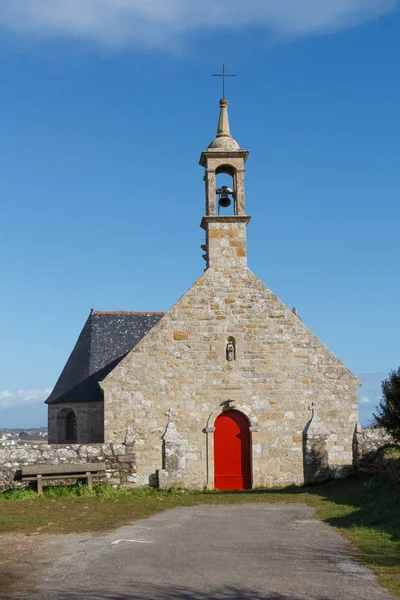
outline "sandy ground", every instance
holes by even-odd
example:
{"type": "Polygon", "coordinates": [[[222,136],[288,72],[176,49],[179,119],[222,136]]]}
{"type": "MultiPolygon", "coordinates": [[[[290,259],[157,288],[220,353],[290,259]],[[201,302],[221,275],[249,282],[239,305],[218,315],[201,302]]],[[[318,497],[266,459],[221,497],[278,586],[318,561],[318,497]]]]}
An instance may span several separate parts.
{"type": "Polygon", "coordinates": [[[40,585],[42,576],[54,563],[57,557],[67,554],[78,541],[87,541],[89,537],[94,537],[87,534],[83,535],[70,534],[66,535],[50,535],[39,531],[29,534],[14,533],[0,535],[0,600],[13,600],[27,598],[40,585]]]}

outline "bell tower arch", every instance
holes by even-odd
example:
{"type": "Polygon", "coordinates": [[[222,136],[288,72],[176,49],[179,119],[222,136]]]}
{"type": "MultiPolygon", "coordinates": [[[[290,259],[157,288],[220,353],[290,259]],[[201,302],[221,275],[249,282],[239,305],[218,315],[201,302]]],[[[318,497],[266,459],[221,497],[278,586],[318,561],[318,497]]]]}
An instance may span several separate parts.
{"type": "Polygon", "coordinates": [[[204,180],[206,201],[205,214],[200,225],[206,233],[205,259],[208,267],[243,267],[247,265],[246,234],[246,228],[251,217],[246,215],[245,204],[245,165],[249,152],[240,148],[238,143],[231,137],[228,115],[228,100],[220,99],[220,112],[216,137],[209,145],[206,151],[202,152],[200,159],[200,164],[205,170],[204,180]],[[217,177],[221,174],[229,175],[232,182],[232,188],[225,186],[217,188],[217,177]],[[225,214],[228,206],[234,214],[225,214]]]}

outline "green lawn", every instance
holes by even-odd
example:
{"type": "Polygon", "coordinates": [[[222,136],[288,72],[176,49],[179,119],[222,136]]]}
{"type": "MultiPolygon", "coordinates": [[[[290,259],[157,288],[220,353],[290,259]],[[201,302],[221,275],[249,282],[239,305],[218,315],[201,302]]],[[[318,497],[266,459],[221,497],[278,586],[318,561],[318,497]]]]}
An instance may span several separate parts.
{"type": "Polygon", "coordinates": [[[331,482],[317,486],[262,489],[240,492],[194,492],[179,490],[162,491],[149,488],[130,490],[118,490],[104,486],[96,486],[90,491],[85,485],[68,488],[46,488],[43,496],[39,498],[34,491],[13,491],[0,495],[0,532],[33,532],[39,530],[45,533],[91,532],[105,532],[137,519],[143,518],[164,509],[202,504],[220,504],[270,502],[304,503],[315,508],[315,517],[337,528],[354,546],[358,561],[374,570],[381,584],[400,596],[400,488],[395,488],[384,476],[370,479],[353,479],[331,482]]]}

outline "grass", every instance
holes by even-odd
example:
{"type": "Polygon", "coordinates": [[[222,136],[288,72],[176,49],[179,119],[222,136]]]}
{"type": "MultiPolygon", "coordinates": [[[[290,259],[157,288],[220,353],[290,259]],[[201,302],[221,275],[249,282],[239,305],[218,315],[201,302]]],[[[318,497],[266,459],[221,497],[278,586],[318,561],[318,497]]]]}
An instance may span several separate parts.
{"type": "Polygon", "coordinates": [[[388,456],[396,458],[400,458],[400,447],[398,446],[390,446],[385,449],[385,455],[388,456]]]}
{"type": "Polygon", "coordinates": [[[48,533],[91,532],[107,532],[131,521],[146,517],[165,509],[202,504],[228,504],[266,502],[304,503],[315,508],[315,517],[337,528],[355,547],[357,559],[375,572],[380,583],[400,597],[400,489],[393,487],[388,479],[382,476],[369,479],[351,479],[312,486],[249,490],[244,492],[199,492],[176,489],[162,490],[147,488],[125,490],[99,485],[90,490],[85,486],[63,487],[46,487],[41,498],[33,490],[14,490],[0,495],[0,533],[11,532],[32,533],[38,531],[48,533]]]}

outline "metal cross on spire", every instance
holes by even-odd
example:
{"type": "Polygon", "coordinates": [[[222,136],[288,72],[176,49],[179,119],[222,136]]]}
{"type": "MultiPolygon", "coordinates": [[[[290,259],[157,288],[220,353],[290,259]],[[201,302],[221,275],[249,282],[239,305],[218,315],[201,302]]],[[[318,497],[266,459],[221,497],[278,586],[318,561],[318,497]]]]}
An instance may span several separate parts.
{"type": "Polygon", "coordinates": [[[225,78],[228,77],[234,77],[238,76],[235,74],[226,74],[225,71],[225,63],[223,63],[223,65],[222,74],[212,74],[212,76],[221,77],[222,77],[222,85],[223,93],[222,98],[225,98],[225,78]]]}

